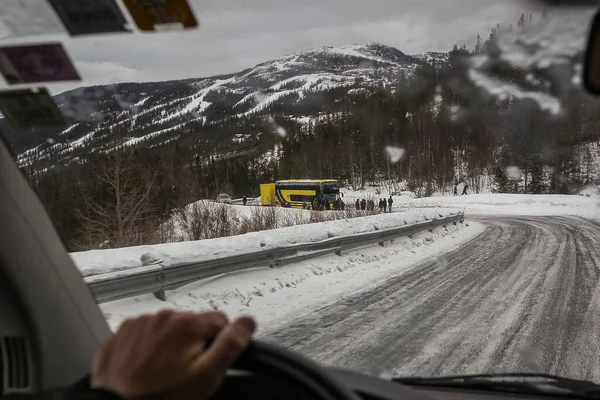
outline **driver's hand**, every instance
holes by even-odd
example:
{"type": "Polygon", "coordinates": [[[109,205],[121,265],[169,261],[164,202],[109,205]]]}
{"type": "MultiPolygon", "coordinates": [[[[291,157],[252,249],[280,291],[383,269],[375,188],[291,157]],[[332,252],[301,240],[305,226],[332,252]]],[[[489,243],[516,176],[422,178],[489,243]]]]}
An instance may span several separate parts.
{"type": "Polygon", "coordinates": [[[90,384],[92,388],[109,390],[116,393],[126,400],[144,396],[163,395],[170,397],[177,394],[183,388],[187,391],[193,389],[195,400],[208,399],[221,384],[227,370],[247,346],[257,326],[251,317],[241,317],[231,323],[222,312],[189,313],[170,311],[163,311],[154,315],[146,315],[133,319],[126,320],[119,329],[98,351],[93,362],[90,384]],[[206,341],[215,338],[209,349],[205,350],[206,341]]]}

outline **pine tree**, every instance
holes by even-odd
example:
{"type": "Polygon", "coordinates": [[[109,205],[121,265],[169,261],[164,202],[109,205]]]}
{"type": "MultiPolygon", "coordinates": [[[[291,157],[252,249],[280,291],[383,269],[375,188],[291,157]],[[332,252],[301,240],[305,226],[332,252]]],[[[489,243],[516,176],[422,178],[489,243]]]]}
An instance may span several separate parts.
{"type": "Polygon", "coordinates": [[[494,172],[493,181],[496,186],[499,193],[510,193],[509,186],[509,180],[507,175],[505,171],[505,168],[499,165],[495,168],[494,172]]]}
{"type": "Polygon", "coordinates": [[[482,49],[482,40],[480,35],[478,34],[476,39],[476,43],[475,46],[474,51],[476,54],[481,53],[482,49]]]}
{"type": "Polygon", "coordinates": [[[531,174],[531,180],[529,186],[529,191],[534,194],[540,194],[544,192],[545,182],[544,184],[543,167],[539,162],[534,162],[530,168],[528,169],[531,174]]]}

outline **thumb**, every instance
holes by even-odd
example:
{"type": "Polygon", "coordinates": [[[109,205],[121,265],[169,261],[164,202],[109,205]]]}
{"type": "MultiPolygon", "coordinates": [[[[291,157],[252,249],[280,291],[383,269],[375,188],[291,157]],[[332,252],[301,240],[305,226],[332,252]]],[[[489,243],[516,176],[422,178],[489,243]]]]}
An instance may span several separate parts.
{"type": "Polygon", "coordinates": [[[220,381],[228,369],[247,347],[256,328],[256,323],[251,317],[240,317],[220,331],[213,343],[199,359],[193,370],[202,375],[207,375],[216,380],[220,381]]]}

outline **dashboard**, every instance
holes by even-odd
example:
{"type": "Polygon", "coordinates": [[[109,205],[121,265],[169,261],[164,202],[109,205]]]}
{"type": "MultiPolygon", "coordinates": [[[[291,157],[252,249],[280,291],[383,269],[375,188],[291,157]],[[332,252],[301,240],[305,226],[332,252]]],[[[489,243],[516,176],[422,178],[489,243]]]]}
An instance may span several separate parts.
{"type": "MultiPolygon", "coordinates": [[[[463,389],[433,387],[415,387],[370,376],[351,371],[336,369],[327,369],[335,379],[354,391],[363,400],[496,400],[519,399],[527,400],[536,399],[544,400],[561,399],[573,399],[569,397],[498,392],[491,392],[463,389]]],[[[264,376],[248,372],[233,371],[227,374],[224,384],[210,400],[315,400],[311,396],[277,376],[264,376]]],[[[0,400],[64,400],[68,389],[27,394],[0,395],[0,400]]]]}
{"type": "MultiPolygon", "coordinates": [[[[335,369],[328,370],[340,381],[350,388],[364,400],[467,400],[545,399],[543,400],[566,398],[570,397],[511,393],[489,392],[470,390],[414,387],[373,377],[350,371],[335,369]]],[[[248,400],[313,400],[313,398],[287,383],[275,377],[260,376],[252,373],[237,373],[227,376],[225,383],[213,398],[217,400],[233,399],[248,400]]]]}

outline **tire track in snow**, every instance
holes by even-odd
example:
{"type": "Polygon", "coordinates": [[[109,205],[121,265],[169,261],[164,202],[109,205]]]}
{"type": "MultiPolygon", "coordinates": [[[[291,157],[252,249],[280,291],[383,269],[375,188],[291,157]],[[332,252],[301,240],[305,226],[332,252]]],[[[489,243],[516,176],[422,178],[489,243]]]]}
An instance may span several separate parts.
{"type": "Polygon", "coordinates": [[[486,225],[484,232],[458,249],[439,258],[419,265],[373,289],[344,298],[278,330],[267,331],[261,336],[324,363],[378,374],[383,372],[406,376],[434,376],[471,373],[498,372],[545,372],[569,377],[600,381],[600,223],[573,217],[495,217],[477,219],[486,225]]]}

